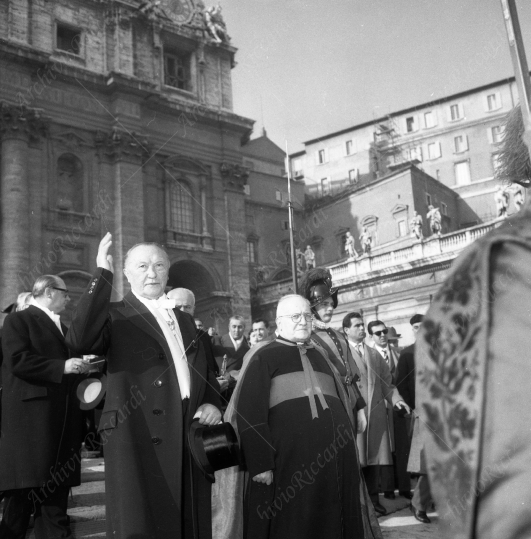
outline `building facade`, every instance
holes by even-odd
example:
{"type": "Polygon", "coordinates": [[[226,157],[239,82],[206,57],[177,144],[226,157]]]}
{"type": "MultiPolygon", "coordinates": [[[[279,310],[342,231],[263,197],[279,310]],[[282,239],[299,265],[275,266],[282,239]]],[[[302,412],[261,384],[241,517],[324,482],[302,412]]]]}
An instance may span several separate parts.
{"type": "Polygon", "coordinates": [[[36,276],[45,273],[60,274],[76,299],[90,280],[100,238],[108,231],[113,233],[115,299],[121,297],[129,288],[121,270],[125,251],[140,241],[157,241],[167,248],[171,262],[169,285],[191,288],[197,295],[197,314],[222,329],[233,310],[250,317],[250,293],[247,251],[245,186],[248,174],[243,166],[241,146],[250,136],[253,122],[233,113],[231,74],[236,50],[226,36],[219,10],[215,13],[219,32],[208,28],[205,6],[192,0],[151,2],[111,0],[7,0],[0,3],[0,95],[2,250],[0,271],[0,305],[10,304],[18,292],[29,289],[36,276]]]}
{"type": "Polygon", "coordinates": [[[505,116],[518,102],[515,79],[507,79],[404,110],[305,142],[305,150],[291,155],[291,166],[295,177],[304,178],[309,197],[320,198],[337,193],[350,186],[369,183],[405,162],[413,162],[428,174],[457,193],[460,201],[458,221],[458,229],[495,219],[496,215],[494,196],[496,189],[497,144],[503,135],[503,124],[505,116]]]}

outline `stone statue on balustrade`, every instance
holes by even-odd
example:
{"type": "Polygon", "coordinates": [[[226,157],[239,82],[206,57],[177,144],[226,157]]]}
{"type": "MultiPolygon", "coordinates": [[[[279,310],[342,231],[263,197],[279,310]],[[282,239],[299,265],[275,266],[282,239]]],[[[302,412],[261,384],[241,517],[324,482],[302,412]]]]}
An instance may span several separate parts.
{"type": "Polygon", "coordinates": [[[362,230],[362,232],[359,238],[363,249],[364,254],[368,256],[371,254],[372,244],[372,237],[367,227],[368,226],[364,226],[362,230]]]}
{"type": "Polygon", "coordinates": [[[524,195],[523,189],[521,186],[517,185],[514,191],[513,200],[514,205],[517,213],[518,212],[519,212],[523,205],[525,200],[524,195]]]}
{"type": "Polygon", "coordinates": [[[498,184],[494,197],[496,204],[497,214],[497,218],[506,218],[508,210],[509,202],[509,194],[507,186],[499,185],[498,184]]]}
{"type": "Polygon", "coordinates": [[[348,259],[354,259],[358,257],[358,254],[355,248],[355,242],[354,238],[350,232],[351,231],[347,231],[346,233],[345,240],[345,251],[347,254],[348,259]]]}
{"type": "Polygon", "coordinates": [[[307,245],[307,247],[304,253],[304,256],[306,264],[306,269],[307,271],[311,269],[315,268],[315,254],[310,245],[307,245]]]}
{"type": "Polygon", "coordinates": [[[304,256],[302,252],[299,248],[296,248],[296,265],[297,273],[301,275],[302,275],[303,271],[303,260],[304,256]]]}
{"type": "Polygon", "coordinates": [[[416,211],[414,211],[414,215],[410,221],[410,227],[412,232],[412,236],[419,240],[423,240],[423,229],[422,231],[423,221],[422,216],[416,211]]]}
{"type": "Polygon", "coordinates": [[[441,214],[439,208],[429,205],[428,208],[428,212],[426,216],[429,222],[431,231],[432,231],[432,235],[436,235],[441,236],[442,226],[441,222],[442,222],[441,214]]]}
{"type": "Polygon", "coordinates": [[[218,43],[229,42],[230,40],[223,17],[221,13],[221,6],[218,2],[218,5],[207,8],[203,11],[203,15],[206,27],[213,40],[218,43]]]}

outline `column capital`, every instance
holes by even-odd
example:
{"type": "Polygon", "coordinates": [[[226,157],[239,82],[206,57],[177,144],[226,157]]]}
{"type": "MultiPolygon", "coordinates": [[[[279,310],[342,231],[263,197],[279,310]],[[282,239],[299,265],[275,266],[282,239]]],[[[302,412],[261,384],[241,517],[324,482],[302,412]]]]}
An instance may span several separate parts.
{"type": "Polygon", "coordinates": [[[0,137],[2,140],[10,138],[16,138],[23,139],[27,141],[35,141],[42,137],[47,137],[49,121],[43,117],[42,112],[38,109],[32,109],[24,106],[8,104],[4,102],[0,102],[0,137]]]}
{"type": "Polygon", "coordinates": [[[99,151],[104,155],[116,161],[120,160],[142,164],[148,159],[151,154],[150,144],[148,138],[144,135],[133,132],[127,132],[114,127],[111,132],[105,133],[101,131],[97,131],[95,137],[95,143],[99,151]]]}
{"type": "Polygon", "coordinates": [[[249,169],[239,164],[229,163],[224,161],[220,165],[220,171],[224,181],[224,189],[242,192],[249,176],[249,169]]]}

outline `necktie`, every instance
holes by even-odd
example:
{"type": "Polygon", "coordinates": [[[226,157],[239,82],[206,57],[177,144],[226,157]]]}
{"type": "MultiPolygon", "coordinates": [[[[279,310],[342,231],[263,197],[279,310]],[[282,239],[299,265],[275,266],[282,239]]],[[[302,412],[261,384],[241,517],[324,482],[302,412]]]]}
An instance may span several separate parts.
{"type": "Polygon", "coordinates": [[[385,349],[381,351],[383,352],[382,353],[383,357],[387,364],[389,364],[388,355],[388,353],[386,349],[385,349]]]}

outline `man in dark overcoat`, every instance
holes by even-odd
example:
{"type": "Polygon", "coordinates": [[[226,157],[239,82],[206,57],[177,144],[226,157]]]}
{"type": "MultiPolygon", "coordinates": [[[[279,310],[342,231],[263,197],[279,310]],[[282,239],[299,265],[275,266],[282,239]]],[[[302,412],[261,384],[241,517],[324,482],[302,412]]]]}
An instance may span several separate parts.
{"type": "Polygon", "coordinates": [[[108,253],[113,239],[108,233],[100,243],[97,260],[97,270],[79,303],[68,336],[69,346],[73,349],[106,356],[108,384],[106,399],[99,430],[105,448],[106,468],[106,508],[107,536],[116,539],[148,538],[152,539],[209,538],[211,534],[211,486],[190,457],[187,432],[195,415],[201,424],[213,425],[220,421],[219,387],[213,374],[208,368],[202,344],[196,338],[196,329],[193,319],[189,314],[174,308],[164,293],[170,265],[166,252],[158,244],[146,243],[136,245],[126,254],[124,272],[132,288],[122,301],[111,303],[112,279],[112,258],[108,253]]]}
{"type": "Polygon", "coordinates": [[[3,364],[2,429],[0,440],[0,491],[6,491],[3,517],[0,527],[1,539],[24,538],[31,514],[35,513],[35,534],[38,539],[52,537],[72,537],[66,512],[69,488],[80,484],[80,453],[82,438],[82,426],[81,411],[74,392],[78,376],[90,367],[80,358],[71,358],[65,342],[66,327],[60,323],[59,314],[64,310],[69,298],[64,281],[57,276],[45,275],[37,279],[33,287],[31,304],[27,309],[9,314],[5,320],[2,333],[3,364]]]}

